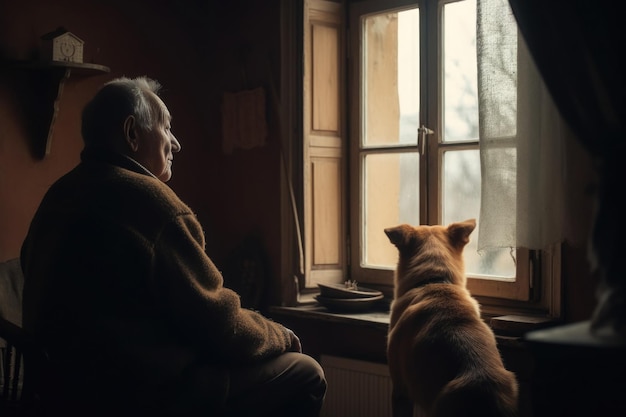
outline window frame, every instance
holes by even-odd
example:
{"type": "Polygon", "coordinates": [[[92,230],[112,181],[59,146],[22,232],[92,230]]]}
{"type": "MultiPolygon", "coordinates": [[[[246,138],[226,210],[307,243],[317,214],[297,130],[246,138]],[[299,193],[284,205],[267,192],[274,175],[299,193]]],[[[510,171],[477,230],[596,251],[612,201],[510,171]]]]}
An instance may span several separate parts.
{"type": "MultiPolygon", "coordinates": [[[[481,303],[486,314],[537,313],[546,314],[551,317],[560,317],[561,311],[560,244],[547,251],[533,251],[518,249],[522,259],[528,260],[517,264],[528,278],[523,284],[522,295],[512,295],[509,283],[469,278],[467,287],[481,303]]],[[[420,106],[420,125],[424,120],[438,132],[442,131],[441,121],[444,117],[438,117],[438,111],[427,111],[438,106],[436,98],[443,90],[441,71],[443,66],[439,44],[442,34],[442,25],[438,25],[437,31],[419,35],[427,42],[420,52],[420,62],[427,62],[426,69],[421,71],[421,84],[428,87],[420,89],[421,102],[429,104],[420,106]],[[434,49],[437,59],[429,59],[427,54],[434,49]],[[425,79],[434,75],[436,82],[425,83],[425,79]]],[[[439,224],[441,215],[438,202],[440,191],[440,181],[432,170],[440,170],[441,153],[444,149],[436,133],[426,137],[426,152],[420,156],[420,171],[425,177],[432,192],[426,197],[420,197],[420,218],[426,219],[426,224],[439,224]]],[[[346,178],[348,194],[346,215],[355,213],[354,202],[360,203],[360,194],[352,179],[354,170],[361,169],[352,156],[355,135],[359,132],[358,113],[360,106],[347,103],[348,131],[348,159],[345,164],[348,174],[346,178]]],[[[359,91],[360,78],[355,63],[355,42],[359,42],[350,13],[346,13],[345,23],[347,28],[346,64],[347,84],[346,98],[351,97],[350,91],[359,91]]],[[[457,0],[423,0],[420,9],[420,24],[426,32],[429,22],[440,22],[443,4],[457,0]]],[[[345,242],[348,247],[346,255],[347,271],[344,277],[352,279],[354,268],[359,255],[358,239],[354,233],[348,233],[355,228],[353,217],[348,216],[349,229],[346,233],[345,242]]],[[[290,248],[283,270],[297,276],[299,288],[312,290],[316,289],[316,282],[306,275],[311,271],[292,272],[296,269],[298,255],[290,248]]],[[[382,279],[369,271],[359,271],[359,282],[371,287],[385,289],[393,286],[393,270],[384,270],[382,279]]],[[[299,164],[292,161],[302,157],[293,145],[288,155],[290,171],[286,175],[298,181],[306,181],[306,174],[297,173],[299,164]]],[[[289,234],[287,247],[294,248],[294,224],[284,220],[284,230],[289,234]]],[[[389,0],[384,3],[393,7],[403,7],[419,2],[404,0],[389,0]]],[[[296,86],[307,66],[299,72],[291,63],[283,66],[283,73],[295,70],[296,86]]],[[[338,2],[345,6],[363,8],[373,1],[338,2]]],[[[303,0],[301,12],[290,12],[290,17],[303,18],[307,2],[303,0]]],[[[292,112],[291,130],[302,112],[292,112]]],[[[305,198],[300,198],[299,208],[306,212],[305,198]]],[[[291,38],[303,40],[304,22],[299,35],[291,38]]],[[[298,51],[292,47],[291,52],[296,51],[292,61],[298,62],[298,51]]],[[[298,218],[306,218],[306,213],[298,213],[298,218]]],[[[303,236],[302,241],[306,248],[308,240],[303,236]]],[[[304,134],[302,148],[307,146],[304,134]]],[[[452,147],[465,144],[445,144],[452,147]]],[[[300,85],[301,91],[306,90],[306,86],[300,85]]],[[[302,190],[299,182],[295,189],[302,190]]],[[[512,292],[520,292],[519,287],[512,292]]],[[[306,194],[300,190],[297,194],[306,194]]],[[[283,4],[291,2],[285,0],[283,4]]]]}

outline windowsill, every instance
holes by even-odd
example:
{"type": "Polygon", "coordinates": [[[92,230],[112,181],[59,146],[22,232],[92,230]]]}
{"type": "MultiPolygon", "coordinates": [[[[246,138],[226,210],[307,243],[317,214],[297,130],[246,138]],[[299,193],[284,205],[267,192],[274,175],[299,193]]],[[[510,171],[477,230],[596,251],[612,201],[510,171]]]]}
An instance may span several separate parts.
{"type": "Polygon", "coordinates": [[[308,303],[290,307],[276,306],[270,307],[270,312],[283,314],[298,318],[314,319],[321,321],[359,325],[379,328],[386,331],[389,326],[389,311],[375,310],[359,313],[346,313],[330,312],[327,308],[317,304],[308,303]]]}
{"type": "MultiPolygon", "coordinates": [[[[314,297],[317,293],[300,294],[297,306],[288,307],[282,306],[270,306],[270,312],[297,318],[312,319],[321,321],[373,327],[387,331],[390,323],[390,313],[387,305],[364,312],[354,313],[350,312],[344,313],[330,311],[316,301],[314,297]]],[[[550,327],[560,323],[553,319],[542,316],[518,314],[514,315],[504,315],[485,318],[493,329],[499,343],[507,345],[516,345],[521,344],[523,335],[530,331],[550,327]]]]}

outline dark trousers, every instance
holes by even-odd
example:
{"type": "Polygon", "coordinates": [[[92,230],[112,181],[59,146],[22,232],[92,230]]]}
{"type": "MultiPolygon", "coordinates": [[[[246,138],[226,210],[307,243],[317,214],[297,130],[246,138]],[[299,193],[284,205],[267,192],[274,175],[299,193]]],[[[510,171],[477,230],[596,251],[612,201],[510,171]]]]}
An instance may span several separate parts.
{"type": "Polygon", "coordinates": [[[68,391],[65,384],[54,384],[45,402],[37,404],[38,416],[53,417],[60,415],[67,417],[214,417],[319,417],[326,391],[326,380],[320,364],[310,356],[301,353],[289,352],[263,362],[229,369],[197,366],[190,369],[190,374],[179,384],[169,385],[159,390],[125,384],[122,377],[118,384],[101,384],[102,389],[93,389],[93,384],[83,384],[83,391],[80,387],[68,391]],[[224,402],[224,381],[229,381],[224,402]]]}
{"type": "Polygon", "coordinates": [[[315,417],[319,416],[326,392],[326,382],[323,370],[316,360],[304,354],[289,352],[268,361],[252,366],[233,369],[230,373],[230,379],[229,390],[226,402],[227,416],[232,417],[245,417],[249,416],[262,417],[291,417],[295,416],[304,417],[315,417]]]}

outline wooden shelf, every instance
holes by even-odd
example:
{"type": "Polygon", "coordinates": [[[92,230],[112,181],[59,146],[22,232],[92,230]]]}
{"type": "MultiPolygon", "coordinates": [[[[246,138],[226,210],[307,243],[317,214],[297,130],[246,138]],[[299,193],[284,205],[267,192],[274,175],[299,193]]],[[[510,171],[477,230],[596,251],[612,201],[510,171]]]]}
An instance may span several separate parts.
{"type": "Polygon", "coordinates": [[[50,153],[51,140],[64,86],[67,80],[72,76],[81,77],[101,75],[111,72],[108,66],[90,63],[76,63],[70,62],[14,60],[1,62],[0,66],[18,78],[14,84],[15,92],[15,100],[20,103],[24,112],[23,119],[31,137],[33,154],[41,159],[50,153]]]}
{"type": "Polygon", "coordinates": [[[7,65],[8,65],[14,68],[40,70],[48,70],[59,69],[70,70],[72,74],[83,75],[97,75],[110,72],[110,68],[106,66],[98,64],[88,63],[58,62],[60,61],[28,61],[26,60],[22,61],[16,60],[18,61],[7,61],[7,65]]]}

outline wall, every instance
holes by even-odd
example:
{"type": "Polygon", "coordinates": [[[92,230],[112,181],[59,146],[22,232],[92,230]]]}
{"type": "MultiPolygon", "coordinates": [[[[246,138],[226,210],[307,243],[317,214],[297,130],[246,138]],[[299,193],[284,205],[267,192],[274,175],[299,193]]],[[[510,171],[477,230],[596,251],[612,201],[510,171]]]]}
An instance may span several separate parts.
{"type": "Polygon", "coordinates": [[[278,68],[279,18],[278,1],[254,2],[265,6],[243,7],[246,1],[136,1],[22,0],[18,2],[1,0],[0,5],[0,59],[31,59],[37,57],[41,35],[63,26],[85,41],[84,61],[109,66],[111,73],[87,77],[70,77],[63,90],[49,155],[41,160],[33,157],[26,128],[34,116],[28,115],[25,122],[20,118],[24,108],[14,99],[21,74],[4,68],[0,72],[0,261],[17,257],[32,216],[45,192],[54,181],[78,163],[82,142],[80,136],[80,111],[102,83],[114,77],[145,75],[158,79],[164,86],[163,97],[174,117],[173,130],[182,145],[182,151],[175,156],[173,178],[169,184],[196,212],[207,233],[207,249],[218,265],[249,234],[259,235],[265,251],[271,259],[269,270],[278,272],[280,263],[280,160],[278,144],[271,133],[266,146],[225,155],[221,150],[220,103],[222,92],[268,84],[267,59],[273,60],[272,67],[278,68]],[[243,62],[247,65],[247,84],[242,81],[243,62]]]}
{"type": "Polygon", "coordinates": [[[591,268],[588,261],[588,244],[589,234],[593,226],[594,190],[597,180],[591,158],[574,136],[565,146],[568,157],[568,165],[566,171],[567,185],[566,190],[567,234],[569,238],[562,248],[562,298],[564,322],[576,322],[590,319],[596,304],[595,291],[600,280],[590,272],[591,268]]]}

